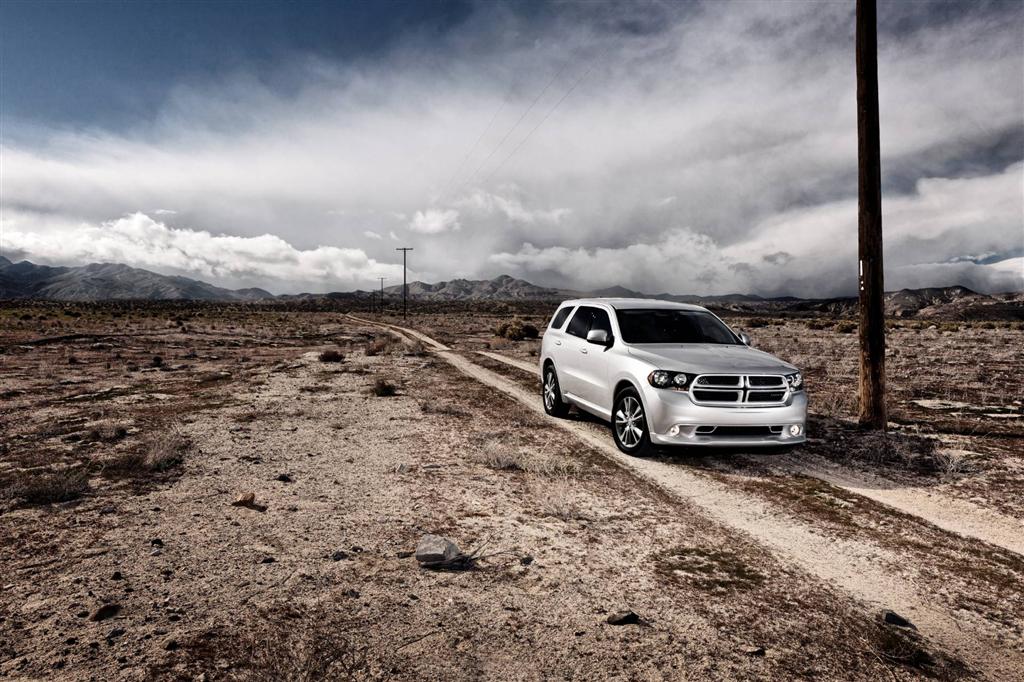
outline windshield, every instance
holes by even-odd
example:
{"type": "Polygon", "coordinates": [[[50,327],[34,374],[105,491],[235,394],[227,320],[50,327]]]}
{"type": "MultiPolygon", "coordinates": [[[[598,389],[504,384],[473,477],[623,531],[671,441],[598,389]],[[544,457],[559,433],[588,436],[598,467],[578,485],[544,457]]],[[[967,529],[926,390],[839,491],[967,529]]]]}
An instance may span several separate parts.
{"type": "Polygon", "coordinates": [[[708,312],[670,309],[631,309],[615,311],[623,342],[635,344],[679,343],[740,344],[736,335],[716,317],[708,312]]]}

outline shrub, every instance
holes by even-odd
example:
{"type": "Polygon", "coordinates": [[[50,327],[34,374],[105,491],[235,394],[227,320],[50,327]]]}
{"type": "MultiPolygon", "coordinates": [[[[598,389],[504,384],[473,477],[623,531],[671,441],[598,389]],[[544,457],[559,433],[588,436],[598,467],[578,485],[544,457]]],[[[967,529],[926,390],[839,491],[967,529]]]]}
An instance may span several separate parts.
{"type": "Polygon", "coordinates": [[[324,351],[319,354],[319,361],[327,363],[336,363],[343,362],[345,358],[341,352],[332,349],[324,351]]]}
{"type": "Polygon", "coordinates": [[[526,339],[533,339],[537,338],[539,334],[539,330],[533,325],[526,323],[518,318],[514,318],[513,320],[500,323],[495,327],[495,335],[504,338],[515,341],[520,341],[526,339]]]}
{"type": "Polygon", "coordinates": [[[393,337],[388,335],[373,338],[365,348],[365,354],[368,356],[376,356],[380,354],[390,352],[395,342],[393,337]]]}
{"type": "Polygon", "coordinates": [[[162,356],[154,356],[151,360],[150,365],[151,367],[158,368],[162,367],[164,363],[162,356]]]}
{"type": "Polygon", "coordinates": [[[848,334],[852,333],[857,330],[858,326],[855,322],[847,320],[838,323],[835,327],[835,332],[843,334],[848,334]]]}
{"type": "Polygon", "coordinates": [[[378,397],[388,397],[396,395],[397,390],[396,387],[385,379],[377,378],[371,388],[372,394],[378,397]]]}
{"type": "Polygon", "coordinates": [[[760,328],[768,326],[771,324],[771,321],[764,318],[753,318],[748,321],[746,326],[749,328],[760,328]]]}
{"type": "Polygon", "coordinates": [[[808,329],[815,330],[823,330],[831,328],[835,324],[834,321],[826,319],[810,319],[805,322],[808,329]]]}

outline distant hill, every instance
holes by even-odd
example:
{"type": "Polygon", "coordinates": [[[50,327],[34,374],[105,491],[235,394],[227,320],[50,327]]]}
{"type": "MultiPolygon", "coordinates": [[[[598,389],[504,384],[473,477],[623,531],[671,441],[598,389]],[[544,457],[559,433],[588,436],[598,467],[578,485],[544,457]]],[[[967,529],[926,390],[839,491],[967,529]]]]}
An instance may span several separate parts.
{"type": "Polygon", "coordinates": [[[204,300],[249,301],[272,298],[272,294],[261,289],[230,290],[185,277],[163,275],[121,264],[92,264],[76,267],[52,267],[24,261],[14,263],[0,256],[0,299],[20,299],[31,298],[76,301],[109,300],[113,299],[160,300],[204,300]]]}
{"type": "MultiPolygon", "coordinates": [[[[508,275],[501,275],[490,280],[474,280],[458,279],[430,284],[417,281],[408,284],[408,296],[423,300],[440,301],[481,300],[554,300],[579,295],[579,292],[541,287],[521,279],[514,278],[508,275]]],[[[384,288],[385,292],[394,296],[400,296],[402,292],[402,284],[384,288]]]]}
{"type": "MultiPolygon", "coordinates": [[[[365,291],[295,294],[275,296],[262,289],[230,290],[185,277],[163,275],[121,264],[93,264],[77,267],[51,267],[23,261],[16,263],[0,256],[0,299],[20,299],[31,298],[76,301],[106,300],[110,299],[297,302],[315,306],[321,301],[361,304],[378,292],[365,291]]],[[[413,282],[408,285],[411,300],[434,302],[513,301],[557,302],[569,298],[590,297],[651,298],[704,305],[716,310],[748,315],[782,313],[856,317],[858,300],[854,297],[823,299],[802,299],[789,296],[769,298],[746,294],[703,296],[684,294],[646,294],[618,286],[587,292],[539,286],[507,274],[487,280],[457,279],[435,283],[413,282]]],[[[1024,319],[1024,292],[988,296],[961,286],[898,290],[885,294],[885,309],[888,316],[955,319],[1024,319]]],[[[386,297],[393,301],[401,297],[402,285],[384,288],[386,297]]]]}

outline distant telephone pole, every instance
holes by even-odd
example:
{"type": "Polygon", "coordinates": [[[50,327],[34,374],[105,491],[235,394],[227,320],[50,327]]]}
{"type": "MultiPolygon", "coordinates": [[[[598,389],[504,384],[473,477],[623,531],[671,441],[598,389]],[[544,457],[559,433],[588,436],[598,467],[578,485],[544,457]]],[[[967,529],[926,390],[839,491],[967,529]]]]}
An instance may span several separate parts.
{"type": "Polygon", "coordinates": [[[377,277],[380,281],[380,313],[383,314],[384,312],[384,285],[385,277],[377,277]]]}
{"type": "Polygon", "coordinates": [[[408,247],[399,247],[395,249],[403,252],[403,319],[407,319],[407,252],[415,249],[408,247]]]}
{"type": "Polygon", "coordinates": [[[861,426],[883,430],[887,428],[885,393],[885,336],[883,254],[880,176],[880,136],[877,59],[877,13],[875,0],[856,0],[856,57],[858,136],[858,171],[859,315],[860,367],[859,384],[859,422],[861,426]]]}

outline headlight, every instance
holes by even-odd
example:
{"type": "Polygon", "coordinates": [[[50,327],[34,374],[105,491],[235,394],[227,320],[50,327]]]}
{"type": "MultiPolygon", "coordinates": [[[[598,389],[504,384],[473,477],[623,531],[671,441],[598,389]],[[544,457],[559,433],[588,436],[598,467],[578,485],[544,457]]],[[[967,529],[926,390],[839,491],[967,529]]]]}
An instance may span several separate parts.
{"type": "Polygon", "coordinates": [[[677,372],[662,370],[655,370],[649,374],[648,380],[651,385],[657,388],[669,388],[677,390],[685,390],[694,376],[683,372],[677,372]]]}
{"type": "Polygon", "coordinates": [[[786,380],[790,387],[794,390],[798,390],[802,387],[803,383],[803,378],[801,372],[797,372],[792,374],[786,375],[786,380]]]}

